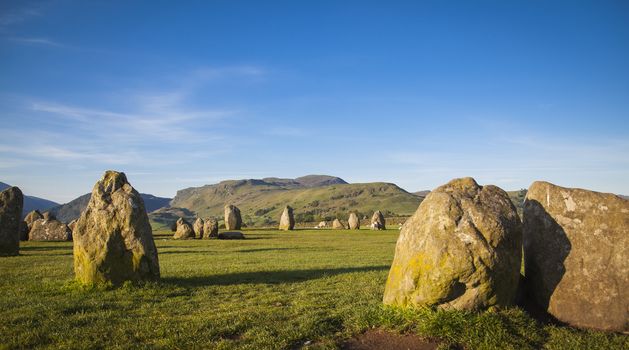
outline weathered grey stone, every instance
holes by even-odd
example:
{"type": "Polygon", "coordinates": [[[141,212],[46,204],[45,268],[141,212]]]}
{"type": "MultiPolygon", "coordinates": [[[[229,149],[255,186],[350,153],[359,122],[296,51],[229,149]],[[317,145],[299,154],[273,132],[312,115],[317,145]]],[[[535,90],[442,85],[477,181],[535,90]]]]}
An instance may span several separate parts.
{"type": "Polygon", "coordinates": [[[193,227],[183,218],[179,218],[176,223],[177,224],[177,228],[175,234],[173,235],[173,239],[194,239],[195,235],[193,227]]]}
{"type": "Polygon", "coordinates": [[[83,284],[109,284],[118,285],[125,281],[155,280],[160,276],[158,256],[152,235],[152,231],[142,198],[138,192],[130,185],[124,173],[108,170],[94,186],[88,206],[82,213],[76,224],[74,232],[74,267],[76,279],[83,284]]]}
{"type": "Polygon", "coordinates": [[[519,217],[507,194],[498,187],[489,185],[481,187],[471,177],[453,180],[431,192],[423,201],[413,216],[404,224],[397,242],[395,255],[385,288],[383,303],[404,306],[436,306],[440,308],[471,310],[510,305],[514,300],[520,275],[522,230],[519,217]]]}
{"type": "Polygon", "coordinates": [[[204,225],[204,237],[202,237],[206,239],[211,238],[217,238],[218,236],[219,225],[217,220],[212,218],[213,219],[206,219],[204,225]]]}
{"type": "Polygon", "coordinates": [[[375,211],[372,217],[371,222],[371,229],[374,230],[386,230],[385,219],[382,213],[378,210],[379,211],[375,211]]]}
{"type": "Polygon", "coordinates": [[[21,218],[23,205],[23,195],[21,191],[18,187],[9,187],[0,193],[0,256],[13,256],[19,254],[20,228],[22,226],[22,222],[21,218]]]}
{"type": "Polygon", "coordinates": [[[48,213],[44,213],[43,218],[37,220],[33,222],[28,234],[28,239],[32,241],[68,241],[72,240],[72,232],[68,226],[58,220],[52,215],[48,213]]]}
{"type": "Polygon", "coordinates": [[[199,218],[197,218],[194,223],[193,228],[195,235],[196,238],[198,239],[202,239],[204,235],[204,223],[203,219],[199,218]]]}
{"type": "Polygon", "coordinates": [[[334,229],[343,230],[341,229],[346,229],[346,227],[339,219],[335,219],[332,224],[332,228],[334,229]]]}
{"type": "Polygon", "coordinates": [[[240,210],[236,206],[232,205],[225,205],[224,215],[225,227],[228,230],[241,230],[242,222],[240,210]]]}
{"type": "Polygon", "coordinates": [[[349,229],[360,229],[360,221],[358,217],[354,212],[350,213],[348,220],[349,229]]]}
{"type": "Polygon", "coordinates": [[[279,225],[279,229],[282,230],[293,230],[295,225],[295,222],[293,214],[293,210],[290,206],[286,206],[281,216],[279,225]]]}
{"type": "Polygon", "coordinates": [[[225,240],[244,239],[245,239],[245,237],[242,232],[234,231],[230,231],[232,232],[222,232],[218,234],[218,239],[225,240]]]}
{"type": "Polygon", "coordinates": [[[629,332],[629,201],[615,195],[561,187],[545,182],[534,182],[529,188],[524,205],[524,230],[525,280],[527,292],[537,304],[561,321],[577,327],[624,332],[629,332]]]}

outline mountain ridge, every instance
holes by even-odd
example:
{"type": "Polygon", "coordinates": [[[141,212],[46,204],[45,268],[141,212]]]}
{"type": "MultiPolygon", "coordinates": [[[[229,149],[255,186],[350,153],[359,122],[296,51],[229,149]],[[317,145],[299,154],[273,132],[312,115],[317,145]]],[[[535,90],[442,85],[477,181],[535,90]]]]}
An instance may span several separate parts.
{"type": "MultiPolygon", "coordinates": [[[[23,217],[31,211],[35,210],[46,211],[53,207],[57,206],[60,204],[53,201],[46,199],[34,196],[24,194],[24,200],[23,204],[22,217],[23,217]]],[[[12,186],[6,183],[0,182],[0,192],[12,186]]]]}

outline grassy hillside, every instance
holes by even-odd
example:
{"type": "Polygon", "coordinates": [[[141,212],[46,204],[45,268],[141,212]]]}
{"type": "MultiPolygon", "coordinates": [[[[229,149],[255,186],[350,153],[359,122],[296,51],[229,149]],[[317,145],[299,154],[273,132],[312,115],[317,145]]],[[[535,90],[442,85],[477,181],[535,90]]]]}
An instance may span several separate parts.
{"type": "Polygon", "coordinates": [[[356,211],[361,218],[365,216],[371,217],[374,210],[380,210],[388,216],[401,216],[414,214],[422,198],[407,192],[392,183],[341,184],[317,186],[311,184],[307,187],[265,180],[243,180],[225,181],[218,184],[180,190],[171,203],[172,207],[186,208],[201,217],[223,217],[225,203],[234,204],[240,208],[244,222],[251,226],[273,225],[278,222],[285,204],[294,207],[297,222],[314,222],[322,220],[330,220],[336,217],[346,219],[350,211],[356,211]]]}
{"type": "Polygon", "coordinates": [[[21,256],[0,258],[0,349],[11,349],[335,349],[342,348],[345,340],[370,329],[380,329],[390,333],[404,332],[440,340],[447,349],[447,343],[458,345],[450,348],[479,349],[627,349],[629,336],[579,330],[539,323],[518,308],[490,312],[472,313],[421,309],[404,311],[382,307],[382,297],[398,234],[398,230],[370,231],[301,230],[293,232],[280,232],[276,230],[245,230],[248,239],[239,241],[201,240],[173,241],[171,231],[156,234],[162,281],[143,285],[128,284],[115,290],[83,289],[73,283],[72,242],[21,242],[21,256]]]}

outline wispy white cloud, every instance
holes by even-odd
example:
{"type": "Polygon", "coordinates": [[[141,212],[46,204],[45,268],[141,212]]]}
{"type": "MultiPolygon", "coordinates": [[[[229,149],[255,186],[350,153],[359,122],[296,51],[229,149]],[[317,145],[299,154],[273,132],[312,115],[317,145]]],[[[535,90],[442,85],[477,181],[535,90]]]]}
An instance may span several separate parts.
{"type": "Polygon", "coordinates": [[[34,45],[54,47],[62,48],[63,47],[69,47],[66,45],[64,45],[56,41],[46,38],[24,37],[11,37],[7,39],[17,43],[28,45],[34,45]]]}

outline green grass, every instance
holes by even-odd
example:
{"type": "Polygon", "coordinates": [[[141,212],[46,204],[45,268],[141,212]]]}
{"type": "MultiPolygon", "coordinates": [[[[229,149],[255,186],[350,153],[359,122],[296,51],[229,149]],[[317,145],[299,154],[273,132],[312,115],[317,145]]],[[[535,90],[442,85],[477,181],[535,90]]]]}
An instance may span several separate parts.
{"type": "Polygon", "coordinates": [[[156,236],[162,275],[161,282],[141,285],[127,285],[113,290],[85,289],[72,282],[72,243],[56,242],[23,242],[20,257],[0,258],[0,348],[168,348],[251,349],[338,348],[343,340],[371,328],[383,328],[398,332],[414,332],[423,336],[442,339],[445,345],[458,344],[470,349],[615,349],[627,348],[629,344],[626,336],[540,325],[517,308],[495,312],[475,313],[432,311],[428,309],[402,310],[381,307],[381,299],[398,232],[312,230],[290,232],[245,230],[248,239],[243,241],[195,240],[170,241],[171,232],[161,231],[156,236]]]}

